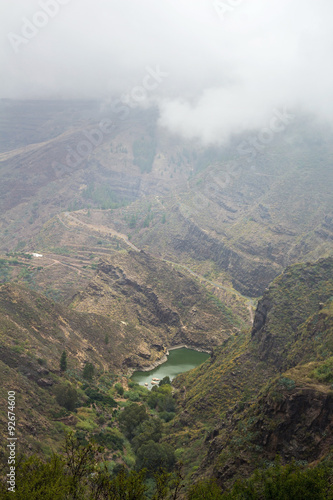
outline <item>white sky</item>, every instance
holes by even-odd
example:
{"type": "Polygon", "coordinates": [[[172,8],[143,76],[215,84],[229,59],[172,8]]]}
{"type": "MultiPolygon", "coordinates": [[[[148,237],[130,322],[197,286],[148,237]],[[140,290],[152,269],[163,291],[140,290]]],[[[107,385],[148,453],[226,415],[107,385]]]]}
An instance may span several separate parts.
{"type": "Polygon", "coordinates": [[[231,134],[252,127],[265,125],[277,107],[298,108],[315,113],[322,118],[333,121],[333,0],[159,0],[0,0],[1,62],[0,97],[19,98],[86,98],[101,99],[107,103],[115,94],[144,96],[140,103],[146,106],[152,103],[159,105],[161,116],[161,124],[188,137],[199,137],[206,142],[223,141],[231,134]],[[147,67],[154,69],[158,66],[164,75],[157,83],[148,76],[147,67]],[[151,87],[142,94],[138,88],[148,81],[151,87]]]}

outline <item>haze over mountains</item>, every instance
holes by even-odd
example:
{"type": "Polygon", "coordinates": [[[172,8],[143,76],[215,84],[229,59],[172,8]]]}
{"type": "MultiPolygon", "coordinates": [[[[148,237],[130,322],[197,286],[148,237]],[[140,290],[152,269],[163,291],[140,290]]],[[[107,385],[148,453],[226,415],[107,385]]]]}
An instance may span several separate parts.
{"type": "Polygon", "coordinates": [[[103,100],[105,107],[120,97],[130,107],[157,105],[160,111],[160,124],[188,138],[199,138],[208,143],[225,141],[234,133],[256,127],[266,126],[275,107],[300,108],[332,122],[333,114],[331,99],[333,72],[327,63],[331,59],[332,33],[331,27],[332,5],[328,0],[320,0],[314,4],[309,1],[275,2],[273,8],[264,1],[226,3],[197,0],[191,3],[171,1],[166,7],[149,0],[136,4],[129,0],[120,3],[100,0],[97,7],[87,0],[78,3],[72,0],[53,1],[53,15],[45,0],[27,2],[20,0],[1,14],[1,27],[7,38],[1,49],[4,77],[1,82],[0,96],[10,98],[59,99],[78,98],[103,100]]]}
{"type": "MultiPolygon", "coordinates": [[[[298,493],[313,473],[315,487],[331,495],[332,360],[333,359],[332,296],[333,296],[332,5],[329,2],[170,2],[15,1],[0,17],[7,43],[1,49],[5,77],[0,81],[0,396],[14,389],[17,395],[17,433],[23,455],[37,454],[44,462],[57,452],[67,481],[52,498],[113,498],[111,492],[124,468],[129,479],[145,466],[148,476],[140,479],[146,492],[137,498],[152,498],[158,485],[158,464],[163,463],[170,476],[159,476],[165,482],[164,498],[246,498],[240,493],[256,488],[263,499],[265,479],[278,485],[279,474],[292,474],[289,478],[298,493]],[[129,379],[133,370],[147,369],[165,360],[169,348],[182,345],[210,352],[209,361],[150,392],[129,379]],[[75,483],[61,449],[65,433],[72,432],[78,447],[94,442],[104,446],[95,461],[106,463],[108,472],[103,480],[95,468],[75,483]],[[98,494],[91,478],[106,481],[98,494]]],[[[17,495],[53,495],[47,480],[44,492],[18,468],[17,495]]],[[[1,437],[8,426],[5,406],[0,410],[1,437]]],[[[6,448],[1,443],[1,460],[6,468],[6,448]]],[[[3,482],[0,497],[7,498],[3,482]]]]}
{"type": "Polygon", "coordinates": [[[260,136],[251,133],[238,135],[229,146],[206,147],[170,135],[158,128],[156,111],[136,111],[124,121],[115,119],[105,134],[98,128],[113,115],[100,113],[97,102],[20,102],[4,102],[2,128],[4,140],[14,126],[16,131],[10,150],[1,153],[2,175],[2,250],[9,251],[16,247],[45,252],[45,224],[56,215],[53,224],[60,224],[57,214],[76,209],[81,210],[76,216],[98,234],[97,227],[104,226],[129,236],[136,246],[173,261],[174,254],[185,264],[195,260],[201,268],[209,260],[218,273],[225,272],[233,286],[246,295],[258,296],[273,278],[289,264],[300,260],[315,260],[330,253],[332,233],[332,171],[329,167],[332,156],[331,133],[312,122],[310,117],[296,116],[267,144],[260,142],[260,136]],[[42,130],[42,141],[34,142],[33,135],[42,130]],[[15,118],[18,113],[20,117],[20,126],[15,118]]]}

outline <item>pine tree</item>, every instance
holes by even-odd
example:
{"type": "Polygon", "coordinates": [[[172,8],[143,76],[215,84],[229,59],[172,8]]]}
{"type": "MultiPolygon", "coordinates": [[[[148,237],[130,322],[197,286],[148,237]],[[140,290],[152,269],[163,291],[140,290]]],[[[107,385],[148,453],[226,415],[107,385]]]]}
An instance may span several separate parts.
{"type": "Polygon", "coordinates": [[[67,367],[67,356],[66,351],[63,351],[60,360],[60,369],[62,372],[66,371],[67,367]]]}

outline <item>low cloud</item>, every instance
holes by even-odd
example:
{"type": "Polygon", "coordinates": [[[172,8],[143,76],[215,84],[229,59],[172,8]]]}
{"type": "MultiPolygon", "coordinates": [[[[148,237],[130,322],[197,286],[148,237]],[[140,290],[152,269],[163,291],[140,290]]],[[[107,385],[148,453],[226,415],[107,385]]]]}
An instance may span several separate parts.
{"type": "Polygon", "coordinates": [[[272,118],[275,109],[303,109],[331,122],[333,118],[333,69],[332,65],[333,39],[331,24],[333,5],[330,0],[296,0],[292,2],[285,0],[230,0],[212,1],[206,0],[157,2],[153,0],[95,0],[17,0],[6,4],[0,23],[5,40],[0,52],[3,71],[0,86],[0,96],[12,98],[81,98],[98,99],[106,103],[118,96],[123,101],[134,95],[134,105],[154,104],[160,108],[160,125],[187,138],[197,138],[206,143],[227,141],[231,134],[263,126],[272,118]],[[154,87],[147,78],[147,68],[154,70],[158,67],[165,76],[154,87]],[[147,91],[140,103],[140,87],[147,91]]]}

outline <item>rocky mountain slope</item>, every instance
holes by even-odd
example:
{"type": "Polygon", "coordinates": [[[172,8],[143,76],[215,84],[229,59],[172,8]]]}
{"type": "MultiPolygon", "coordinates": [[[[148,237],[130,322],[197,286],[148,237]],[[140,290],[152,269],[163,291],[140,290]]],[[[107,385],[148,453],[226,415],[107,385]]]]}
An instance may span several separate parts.
{"type": "Polygon", "coordinates": [[[331,446],[332,406],[332,366],[333,258],[327,258],[314,264],[296,265],[290,267],[272,283],[258,304],[252,333],[234,336],[226,341],[224,345],[215,350],[212,359],[196,369],[177,378],[175,383],[179,390],[178,401],[182,408],[172,425],[170,441],[177,446],[184,440],[188,445],[182,449],[182,458],[195,476],[213,473],[223,487],[229,486],[235,479],[249,474],[257,467],[265,467],[278,453],[286,463],[293,458],[309,462],[324,458],[331,446]],[[200,459],[192,463],[194,448],[200,459]]]}
{"type": "MultiPolygon", "coordinates": [[[[149,367],[164,359],[168,347],[183,344],[212,352],[208,362],[174,380],[174,396],[169,386],[164,412],[155,404],[146,409],[153,420],[158,412],[165,425],[161,442],[172,445],[178,464],[182,461],[187,484],[204,477],[215,477],[223,489],[257,469],[271,465],[277,453],[284,464],[294,458],[304,465],[325,460],[332,448],[333,270],[332,137],[329,128],[322,128],[309,117],[295,115],[285,128],[263,144],[256,130],[233,137],[228,146],[206,146],[170,135],[158,126],[156,110],[133,110],[123,119],[98,102],[20,102],[1,100],[0,141],[0,356],[1,398],[10,390],[17,391],[22,449],[50,454],[66,430],[74,429],[81,440],[96,436],[100,425],[104,431],[97,439],[111,439],[108,458],[111,464],[134,468],[136,459],[131,445],[119,432],[118,415],[133,402],[146,407],[149,396],[145,387],[132,390],[127,376],[132,369],[149,367]],[[60,404],[62,393],[76,394],[73,406],[60,404]],[[69,361],[66,373],[60,370],[60,358],[64,348],[69,361]],[[83,377],[83,370],[91,364],[95,371],[94,380],[83,377]],[[259,300],[253,322],[253,306],[259,300]]],[[[5,407],[0,414],[1,426],[5,429],[5,407]]]]}
{"type": "MultiPolygon", "coordinates": [[[[102,259],[98,267],[98,273],[86,289],[75,296],[71,306],[78,311],[92,311],[111,318],[119,318],[127,331],[132,333],[133,348],[129,348],[135,355],[150,361],[157,355],[156,350],[164,352],[166,346],[181,344],[191,345],[197,348],[210,350],[213,346],[221,344],[228,336],[242,326],[242,322],[234,315],[232,311],[195,281],[181,272],[143,252],[132,251],[115,256],[111,259],[102,259]]],[[[130,361],[135,365],[137,361],[130,361]]]]}
{"type": "Polygon", "coordinates": [[[245,295],[257,297],[264,289],[287,265],[299,261],[313,261],[332,253],[332,155],[333,147],[330,131],[313,122],[311,117],[293,116],[283,131],[272,136],[270,143],[261,143],[255,131],[235,137],[227,147],[204,146],[168,135],[166,131],[157,126],[157,112],[132,110],[124,120],[99,103],[66,102],[62,104],[6,101],[1,104],[5,110],[0,126],[3,131],[17,129],[16,138],[2,143],[1,164],[1,251],[34,250],[44,225],[57,214],[87,207],[95,225],[108,226],[131,237],[137,247],[171,260],[177,260],[208,275],[213,273],[222,279],[227,278],[233,287],[245,295]]]}
{"type": "MultiPolygon", "coordinates": [[[[184,262],[194,260],[198,262],[212,261],[217,268],[228,273],[235,288],[246,295],[259,296],[270,281],[288,265],[297,261],[314,260],[332,253],[332,198],[331,194],[332,176],[332,145],[325,143],[325,155],[321,157],[322,163],[315,158],[312,144],[307,144],[302,132],[297,129],[292,131],[292,145],[280,138],[270,146],[269,150],[261,153],[254,170],[248,168],[242,157],[233,156],[231,163],[221,158],[217,165],[210,164],[202,171],[195,174],[189,181],[189,188],[180,195],[169,198],[162,205],[156,200],[151,209],[155,215],[149,225],[149,230],[145,229],[146,214],[141,214],[143,207],[136,201],[136,211],[139,215],[135,229],[128,228],[125,221],[113,214],[112,218],[121,228],[123,232],[130,233],[138,246],[166,255],[175,254],[184,262]],[[166,221],[162,221],[163,212],[168,214],[166,221]]],[[[131,206],[126,210],[131,214],[131,206]]]]}
{"type": "MultiPolygon", "coordinates": [[[[19,285],[7,284],[0,285],[0,346],[1,396],[4,400],[7,390],[17,391],[19,403],[18,411],[21,419],[20,432],[24,444],[35,449],[37,442],[45,438],[50,444],[58,439],[56,429],[56,415],[61,411],[55,399],[55,394],[63,378],[59,368],[61,353],[66,349],[68,361],[67,377],[76,387],[82,376],[82,371],[86,365],[93,364],[96,376],[100,378],[111,374],[126,375],[130,369],[149,367],[165,358],[168,347],[185,343],[200,349],[211,350],[213,346],[218,345],[249,321],[247,307],[243,305],[244,321],[237,316],[196,280],[174,269],[168,264],[157,260],[142,252],[131,251],[121,253],[114,258],[108,257],[101,259],[94,277],[82,292],[76,294],[69,306],[58,303],[19,285]],[[26,439],[22,437],[25,431],[30,438],[26,439]],[[33,426],[33,434],[29,433],[33,426]]],[[[5,406],[1,413],[1,424],[5,425],[5,406]]]]}

